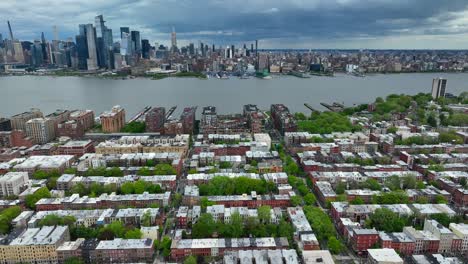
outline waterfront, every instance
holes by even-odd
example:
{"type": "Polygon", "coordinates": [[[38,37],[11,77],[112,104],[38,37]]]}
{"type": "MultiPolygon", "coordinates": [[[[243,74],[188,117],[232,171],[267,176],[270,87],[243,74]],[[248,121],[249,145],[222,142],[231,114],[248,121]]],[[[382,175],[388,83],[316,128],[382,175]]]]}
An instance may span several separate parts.
{"type": "Polygon", "coordinates": [[[27,110],[32,107],[40,108],[45,114],[60,108],[67,109],[92,109],[98,114],[105,110],[110,109],[113,105],[120,104],[126,109],[128,114],[132,115],[147,105],[169,107],[177,105],[179,110],[175,112],[176,116],[183,106],[196,105],[200,106],[213,105],[217,107],[219,113],[241,112],[242,105],[249,103],[257,104],[261,109],[268,109],[271,103],[284,103],[294,112],[300,111],[309,112],[302,104],[307,103],[315,108],[323,110],[319,103],[337,101],[348,106],[371,101],[377,97],[395,93],[415,94],[419,92],[430,93],[433,78],[438,77],[448,78],[448,85],[447,92],[457,94],[468,90],[468,74],[460,73],[456,74],[444,73],[409,73],[407,74],[371,75],[364,78],[342,75],[334,77],[314,77],[305,79],[289,76],[275,77],[271,80],[264,80],[253,78],[247,80],[235,78],[224,80],[213,79],[207,80],[201,80],[193,78],[170,78],[159,80],[141,79],[121,80],[75,77],[25,76],[9,76],[0,78],[0,116],[10,116],[27,110]]]}

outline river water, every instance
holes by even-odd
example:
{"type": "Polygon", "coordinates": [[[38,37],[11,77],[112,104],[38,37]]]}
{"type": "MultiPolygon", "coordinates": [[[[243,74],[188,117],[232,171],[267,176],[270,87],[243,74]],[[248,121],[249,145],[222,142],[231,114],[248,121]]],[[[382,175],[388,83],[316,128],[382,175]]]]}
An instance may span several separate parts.
{"type": "Polygon", "coordinates": [[[118,104],[126,109],[128,118],[146,106],[163,106],[167,108],[178,105],[177,115],[184,106],[199,106],[199,113],[202,106],[213,105],[217,107],[219,113],[227,113],[242,112],[242,105],[250,103],[256,104],[262,109],[268,109],[271,103],[284,103],[294,112],[300,111],[308,112],[303,103],[308,103],[313,107],[323,111],[320,102],[330,103],[335,101],[350,106],[354,104],[365,103],[372,101],[379,96],[384,96],[394,93],[415,94],[419,92],[430,93],[433,78],[438,77],[448,78],[447,92],[457,94],[468,90],[468,74],[462,73],[412,73],[408,74],[369,75],[364,78],[345,75],[338,75],[334,77],[318,77],[314,76],[308,79],[303,79],[291,76],[275,76],[270,80],[264,80],[255,78],[247,79],[232,78],[228,80],[213,79],[203,80],[188,78],[169,78],[160,80],[140,79],[119,80],[84,77],[17,76],[0,77],[0,116],[10,116],[27,110],[32,107],[39,108],[46,114],[58,109],[92,109],[98,114],[118,104]]]}

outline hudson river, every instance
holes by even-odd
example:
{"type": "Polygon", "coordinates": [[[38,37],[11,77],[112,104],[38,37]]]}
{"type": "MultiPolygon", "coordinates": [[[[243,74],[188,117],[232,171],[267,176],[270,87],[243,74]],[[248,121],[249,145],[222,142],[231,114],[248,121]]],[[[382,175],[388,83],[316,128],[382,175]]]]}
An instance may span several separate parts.
{"type": "Polygon", "coordinates": [[[126,109],[128,118],[146,106],[163,106],[167,108],[178,105],[175,115],[178,115],[183,107],[193,105],[199,106],[199,113],[202,106],[213,105],[217,107],[219,113],[227,113],[242,112],[242,106],[249,103],[256,104],[262,109],[269,109],[269,105],[273,103],[284,103],[294,112],[302,111],[308,114],[309,110],[304,107],[304,103],[308,103],[315,108],[323,110],[319,102],[331,103],[335,101],[350,106],[354,104],[365,103],[372,101],[379,96],[384,97],[393,93],[415,94],[419,92],[429,93],[432,85],[432,79],[436,77],[444,77],[448,79],[447,92],[457,95],[464,91],[468,91],[468,74],[461,73],[455,74],[436,74],[423,73],[419,74],[407,74],[371,75],[364,78],[345,75],[338,75],[334,77],[312,77],[308,79],[287,76],[275,77],[269,81],[255,78],[247,79],[232,78],[228,80],[211,79],[203,80],[188,78],[170,78],[159,80],[141,79],[118,80],[80,77],[18,76],[0,77],[0,116],[10,116],[27,110],[32,107],[39,108],[46,114],[58,109],[90,109],[95,111],[97,115],[117,104],[121,105],[126,109]]]}

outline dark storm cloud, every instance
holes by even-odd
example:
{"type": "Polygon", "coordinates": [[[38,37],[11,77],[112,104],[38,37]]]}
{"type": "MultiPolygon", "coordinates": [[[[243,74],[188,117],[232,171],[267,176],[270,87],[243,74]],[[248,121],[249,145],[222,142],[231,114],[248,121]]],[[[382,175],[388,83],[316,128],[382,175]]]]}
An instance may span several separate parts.
{"type": "Polygon", "coordinates": [[[61,30],[61,37],[76,35],[78,23],[92,23],[95,15],[102,12],[108,24],[116,33],[119,26],[129,26],[142,31],[142,36],[154,41],[168,41],[171,28],[175,26],[179,40],[194,41],[200,40],[212,43],[223,44],[250,41],[255,39],[276,40],[284,46],[302,41],[310,43],[331,41],[339,46],[341,42],[370,38],[377,40],[405,38],[404,42],[411,46],[411,37],[430,38],[434,35],[455,39],[463,39],[468,31],[468,20],[464,19],[468,11],[468,1],[464,0],[437,1],[437,0],[336,0],[321,1],[315,0],[297,0],[285,1],[271,0],[191,1],[177,0],[153,1],[149,0],[129,1],[73,1],[54,0],[40,1],[27,0],[25,1],[1,1],[0,6],[0,14],[14,22],[15,31],[19,37],[36,38],[40,31],[50,32],[52,25],[57,24],[61,30]]]}

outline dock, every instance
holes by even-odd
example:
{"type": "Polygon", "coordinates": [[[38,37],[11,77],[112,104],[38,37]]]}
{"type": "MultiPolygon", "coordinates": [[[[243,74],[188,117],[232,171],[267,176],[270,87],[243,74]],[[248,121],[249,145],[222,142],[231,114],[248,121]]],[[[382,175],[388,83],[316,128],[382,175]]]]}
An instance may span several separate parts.
{"type": "Polygon", "coordinates": [[[313,112],[321,112],[311,107],[308,103],[304,103],[304,106],[313,112]]]}
{"type": "Polygon", "coordinates": [[[144,108],[139,112],[132,118],[126,123],[131,123],[136,121],[146,114],[152,107],[151,106],[147,106],[144,108]]]}
{"type": "Polygon", "coordinates": [[[168,120],[174,112],[176,110],[177,106],[174,106],[170,108],[166,114],[165,119],[168,120]]]}
{"type": "Polygon", "coordinates": [[[344,109],[344,105],[336,102],[332,102],[334,103],[330,105],[330,104],[325,103],[321,102],[320,104],[328,109],[333,112],[340,112],[344,109]]]}

